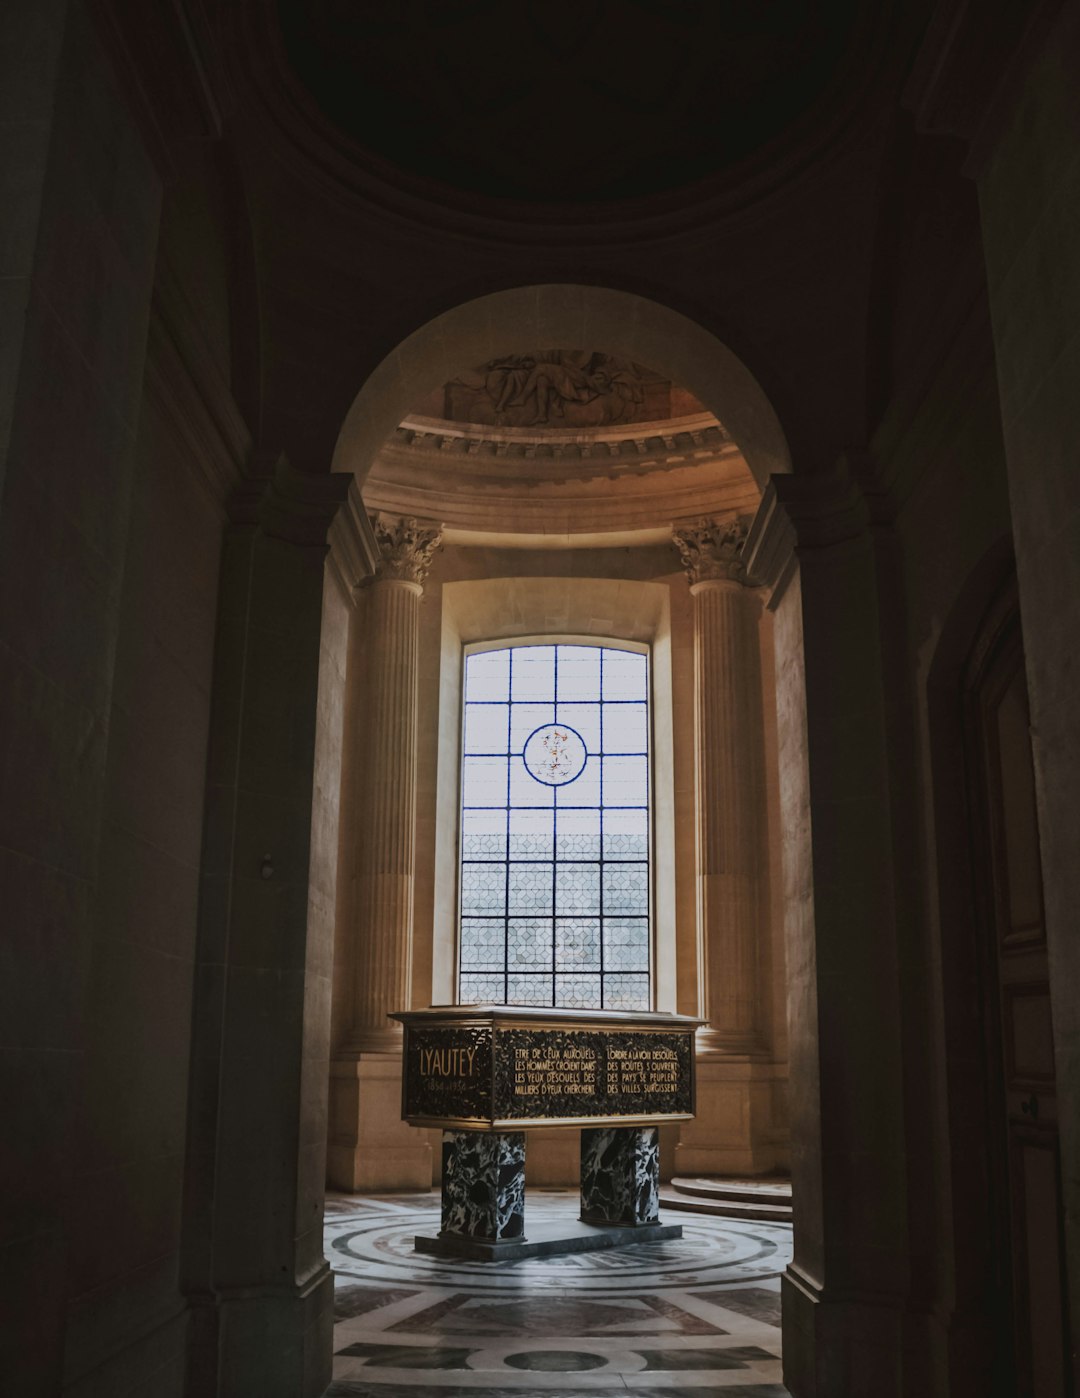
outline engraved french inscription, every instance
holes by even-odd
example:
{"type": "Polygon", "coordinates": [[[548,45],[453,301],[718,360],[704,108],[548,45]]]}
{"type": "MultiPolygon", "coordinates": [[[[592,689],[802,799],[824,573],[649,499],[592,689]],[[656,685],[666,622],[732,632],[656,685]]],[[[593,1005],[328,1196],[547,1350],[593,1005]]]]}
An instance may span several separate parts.
{"type": "Polygon", "coordinates": [[[420,1124],[458,1125],[506,1123],[583,1122],[615,1125],[626,1118],[660,1120],[666,1117],[685,1117],[693,1112],[693,1029],[637,1029],[631,1026],[507,1025],[409,1025],[406,1042],[403,1116],[420,1124]]]}

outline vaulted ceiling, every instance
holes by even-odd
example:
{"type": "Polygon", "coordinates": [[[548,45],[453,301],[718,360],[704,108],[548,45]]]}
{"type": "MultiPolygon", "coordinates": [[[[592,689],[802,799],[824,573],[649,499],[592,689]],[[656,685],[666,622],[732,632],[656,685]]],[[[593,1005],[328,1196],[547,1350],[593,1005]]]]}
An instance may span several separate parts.
{"type": "Polygon", "coordinates": [[[771,143],[864,61],[876,9],[853,0],[561,0],[513,4],[492,0],[448,4],[443,0],[279,0],[278,11],[291,68],[325,114],[371,155],[399,170],[481,195],[531,201],[610,201],[670,191],[719,173],[771,143]]]}

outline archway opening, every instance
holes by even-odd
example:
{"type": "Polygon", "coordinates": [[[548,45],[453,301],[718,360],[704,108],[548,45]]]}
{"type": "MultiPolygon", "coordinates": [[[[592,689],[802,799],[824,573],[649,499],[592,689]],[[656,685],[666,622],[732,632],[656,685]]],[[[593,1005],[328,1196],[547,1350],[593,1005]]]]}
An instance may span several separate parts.
{"type": "MultiPolygon", "coordinates": [[[[427,1190],[438,1179],[439,1139],[398,1122],[401,1064],[392,1011],[455,1000],[460,993],[464,660],[468,648],[507,644],[637,647],[649,657],[652,945],[656,1006],[700,1016],[697,1119],[661,1132],[662,1177],[768,1177],[775,1192],[788,1168],[786,983],[779,752],[799,739],[779,732],[776,694],[777,644],[799,648],[799,626],[776,626],[775,598],[749,568],[746,542],[770,477],[791,469],[781,428],[760,387],[734,354],[699,326],[643,298],[591,287],[530,287],[473,301],[421,328],[380,365],[353,402],[339,439],[333,465],[359,482],[372,574],[334,623],[342,736],[328,1171],[331,1188],[347,1191],[427,1190]]],[[[576,1132],[532,1131],[527,1178],[534,1187],[573,1187],[579,1170],[576,1132]]]]}

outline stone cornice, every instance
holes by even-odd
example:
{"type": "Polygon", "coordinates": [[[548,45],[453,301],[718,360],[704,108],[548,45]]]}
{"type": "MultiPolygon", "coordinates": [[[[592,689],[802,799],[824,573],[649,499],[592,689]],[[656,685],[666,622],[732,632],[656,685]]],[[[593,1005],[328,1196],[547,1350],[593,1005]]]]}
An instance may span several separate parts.
{"type": "Polygon", "coordinates": [[[405,581],[423,586],[435,554],[442,542],[442,526],[418,522],[415,518],[396,518],[383,514],[371,515],[371,524],[379,553],[375,575],[377,580],[405,581]]]}
{"type": "Polygon", "coordinates": [[[776,475],[772,477],[778,506],[784,510],[794,532],[800,552],[812,549],[824,549],[851,542],[866,534],[871,521],[870,508],[858,478],[867,474],[865,460],[853,453],[840,458],[830,470],[806,475],[776,475]]]}
{"type": "Polygon", "coordinates": [[[631,427],[570,431],[544,431],[541,435],[524,429],[477,427],[436,419],[410,417],[397,427],[389,448],[418,453],[456,457],[485,457],[511,461],[592,462],[605,465],[622,464],[638,469],[647,466],[682,464],[695,458],[712,457],[725,449],[735,449],[731,437],[710,413],[686,418],[635,424],[631,427]]]}
{"type": "Polygon", "coordinates": [[[672,538],[691,585],[709,581],[730,581],[751,585],[753,580],[748,577],[743,555],[748,529],[746,522],[739,519],[721,523],[711,519],[705,519],[693,523],[672,526],[672,538]]]}
{"type": "Polygon", "coordinates": [[[331,522],[328,535],[330,565],[350,601],[355,600],[356,590],[364,581],[375,574],[379,561],[379,549],[374,530],[364,505],[359,487],[354,478],[349,477],[347,496],[331,522]]]}
{"type": "Polygon", "coordinates": [[[304,547],[327,547],[330,528],[349,492],[353,477],[334,473],[315,475],[297,471],[283,454],[276,460],[272,474],[266,483],[255,507],[255,519],[264,534],[304,547]]]}
{"type": "Polygon", "coordinates": [[[768,595],[767,607],[772,611],[777,607],[797,567],[795,530],[785,510],[779,505],[776,480],[774,476],[767,486],[756,514],[750,525],[744,550],[747,569],[761,582],[768,595]]]}
{"type": "Polygon", "coordinates": [[[433,430],[418,436],[421,419],[410,419],[384,444],[363,488],[369,510],[398,516],[441,521],[446,528],[505,533],[593,533],[655,530],[660,521],[692,521],[703,518],[726,519],[754,513],[760,494],[738,445],[718,428],[719,443],[710,446],[715,418],[687,419],[706,444],[695,446],[690,432],[670,434],[670,443],[652,436],[653,424],[642,424],[649,436],[635,435],[633,427],[580,433],[553,433],[545,440],[532,433],[430,423],[433,430]]]}
{"type": "Polygon", "coordinates": [[[758,510],[751,522],[742,555],[747,571],[769,591],[768,607],[775,610],[797,568],[799,559],[820,550],[850,545],[861,538],[867,538],[874,519],[862,481],[869,472],[868,459],[850,453],[838,461],[831,471],[806,476],[774,475],[766,487],[758,510]]]}

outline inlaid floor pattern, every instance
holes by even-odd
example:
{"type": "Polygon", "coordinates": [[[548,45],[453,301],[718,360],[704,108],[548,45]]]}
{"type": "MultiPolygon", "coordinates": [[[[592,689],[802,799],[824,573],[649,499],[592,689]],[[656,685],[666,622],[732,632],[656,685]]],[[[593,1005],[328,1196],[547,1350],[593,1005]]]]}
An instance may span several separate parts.
{"type": "MultiPolygon", "coordinates": [[[[569,1256],[498,1263],[457,1262],[414,1253],[413,1235],[438,1232],[438,1194],[329,1197],[325,1239],[336,1282],[334,1381],[327,1398],[582,1398],[599,1393],[634,1393],[640,1398],[704,1398],[715,1390],[726,1398],[788,1398],[781,1381],[779,1278],[791,1255],[791,1225],[682,1214],[663,1220],[683,1223],[684,1239],[569,1256]]],[[[577,1216],[576,1190],[528,1191],[525,1226],[577,1216]]]]}

